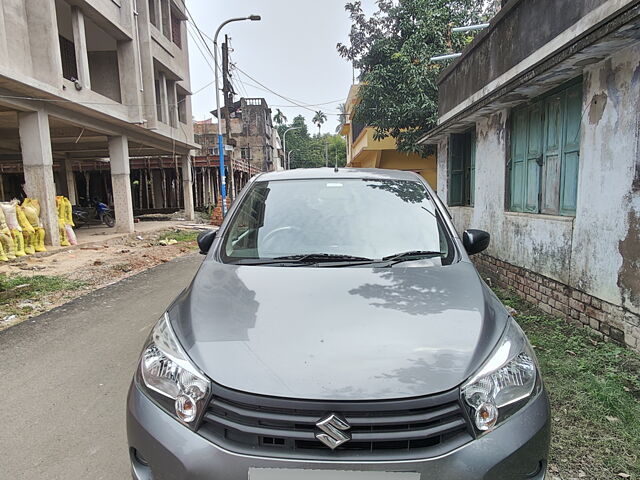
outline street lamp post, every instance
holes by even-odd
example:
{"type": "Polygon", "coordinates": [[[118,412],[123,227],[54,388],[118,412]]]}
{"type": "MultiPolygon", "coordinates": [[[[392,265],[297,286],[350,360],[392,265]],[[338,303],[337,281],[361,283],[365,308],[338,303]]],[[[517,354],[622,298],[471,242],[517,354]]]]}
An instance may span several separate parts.
{"type": "Polygon", "coordinates": [[[303,128],[301,127],[291,127],[284,132],[283,137],[283,151],[285,155],[285,158],[288,159],[286,151],[286,135],[289,131],[303,128]]]}
{"type": "Polygon", "coordinates": [[[218,146],[219,160],[220,180],[221,190],[222,212],[223,218],[227,212],[226,197],[226,177],[224,161],[224,142],[222,130],[221,111],[219,95],[218,55],[218,44],[217,42],[218,36],[223,27],[230,23],[235,22],[248,20],[253,21],[258,21],[262,18],[257,15],[253,15],[246,17],[232,18],[222,23],[215,32],[214,41],[214,74],[215,80],[216,102],[218,125],[218,146]]]}

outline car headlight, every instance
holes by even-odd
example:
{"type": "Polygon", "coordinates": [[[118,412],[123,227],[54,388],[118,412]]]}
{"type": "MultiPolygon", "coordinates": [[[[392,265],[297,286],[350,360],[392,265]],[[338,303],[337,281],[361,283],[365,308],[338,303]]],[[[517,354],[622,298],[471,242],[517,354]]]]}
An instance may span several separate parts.
{"type": "Polygon", "coordinates": [[[462,388],[462,396],[465,402],[469,405],[476,428],[483,433],[491,430],[526,404],[525,400],[530,398],[539,392],[541,388],[536,357],[531,346],[521,329],[514,320],[510,319],[506,329],[498,345],[491,356],[483,366],[462,388]]]}
{"type": "Polygon", "coordinates": [[[153,329],[148,342],[142,353],[138,370],[138,384],[163,408],[169,413],[176,416],[182,423],[193,429],[197,427],[199,420],[206,409],[207,404],[211,390],[210,380],[192,363],[179,343],[171,326],[166,312],[153,329]]]}

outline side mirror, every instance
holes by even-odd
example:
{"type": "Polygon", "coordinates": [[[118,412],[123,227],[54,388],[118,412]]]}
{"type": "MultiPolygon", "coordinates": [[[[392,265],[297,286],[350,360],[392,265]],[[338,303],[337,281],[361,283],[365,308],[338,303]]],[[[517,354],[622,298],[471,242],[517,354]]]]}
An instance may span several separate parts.
{"type": "Polygon", "coordinates": [[[486,231],[474,229],[468,229],[463,234],[463,244],[466,250],[469,255],[473,255],[479,253],[483,251],[489,246],[490,240],[490,234],[486,231]]]}
{"type": "Polygon", "coordinates": [[[200,249],[200,254],[206,255],[209,251],[212,245],[217,233],[217,231],[212,230],[208,230],[203,232],[198,235],[197,240],[198,245],[200,249]]]}

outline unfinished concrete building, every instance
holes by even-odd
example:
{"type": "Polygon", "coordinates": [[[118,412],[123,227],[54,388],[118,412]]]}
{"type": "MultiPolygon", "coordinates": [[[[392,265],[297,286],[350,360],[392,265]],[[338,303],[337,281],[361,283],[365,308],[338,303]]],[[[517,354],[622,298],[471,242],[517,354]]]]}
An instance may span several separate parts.
{"type": "Polygon", "coordinates": [[[447,203],[458,229],[481,228],[492,234],[490,249],[475,258],[482,272],[502,286],[512,288],[547,312],[593,329],[595,335],[640,349],[640,4],[633,0],[510,0],[449,68],[444,71],[439,80],[439,123],[422,141],[438,146],[438,196],[447,203]]]}
{"type": "Polygon", "coordinates": [[[143,205],[153,200],[162,205],[173,203],[185,209],[187,217],[193,217],[191,150],[197,146],[193,142],[185,8],[182,0],[2,0],[0,6],[0,194],[5,201],[23,192],[40,200],[47,242],[53,245],[59,244],[54,195],[65,194],[76,204],[81,196],[95,195],[113,203],[118,231],[133,232],[134,197],[143,205]],[[147,173],[132,174],[132,169],[147,173]]]}
{"type": "MultiPolygon", "coordinates": [[[[264,98],[242,98],[233,103],[229,110],[230,126],[230,134],[226,144],[233,146],[232,158],[240,164],[243,161],[248,162],[255,171],[270,171],[280,169],[283,164],[282,159],[282,153],[278,147],[280,142],[273,138],[279,134],[273,125],[271,110],[264,98]]],[[[222,121],[223,132],[227,132],[224,117],[222,121]]]]}

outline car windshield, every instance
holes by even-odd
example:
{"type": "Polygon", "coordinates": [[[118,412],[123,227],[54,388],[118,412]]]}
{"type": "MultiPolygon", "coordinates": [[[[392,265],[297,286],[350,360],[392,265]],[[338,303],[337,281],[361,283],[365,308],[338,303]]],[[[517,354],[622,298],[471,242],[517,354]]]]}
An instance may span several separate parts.
{"type": "Polygon", "coordinates": [[[324,257],[325,260],[362,261],[401,258],[434,258],[438,261],[449,258],[452,247],[427,190],[419,181],[366,179],[338,179],[287,180],[256,182],[242,201],[228,228],[222,244],[221,255],[226,262],[252,263],[248,260],[288,259],[293,260],[312,260],[324,257]]]}

